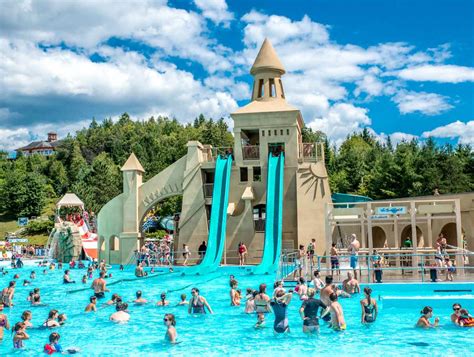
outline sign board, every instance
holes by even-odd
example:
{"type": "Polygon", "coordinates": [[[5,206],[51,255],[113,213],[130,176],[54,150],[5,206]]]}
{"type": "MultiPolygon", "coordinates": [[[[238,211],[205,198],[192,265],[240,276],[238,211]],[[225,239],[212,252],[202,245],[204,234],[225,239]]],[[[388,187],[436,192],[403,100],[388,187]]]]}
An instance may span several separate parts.
{"type": "Polygon", "coordinates": [[[8,240],[9,243],[27,243],[28,241],[28,239],[24,238],[13,238],[8,240]]]}
{"type": "Polygon", "coordinates": [[[387,215],[373,215],[372,214],[371,219],[387,219],[390,217],[387,215]]]}
{"type": "Polygon", "coordinates": [[[393,214],[391,215],[398,214],[406,214],[407,212],[407,207],[405,206],[393,206],[389,207],[377,207],[376,212],[378,215],[382,215],[393,214]]]}
{"type": "Polygon", "coordinates": [[[19,217],[18,220],[18,226],[23,227],[27,225],[28,225],[28,217],[19,217]]]}

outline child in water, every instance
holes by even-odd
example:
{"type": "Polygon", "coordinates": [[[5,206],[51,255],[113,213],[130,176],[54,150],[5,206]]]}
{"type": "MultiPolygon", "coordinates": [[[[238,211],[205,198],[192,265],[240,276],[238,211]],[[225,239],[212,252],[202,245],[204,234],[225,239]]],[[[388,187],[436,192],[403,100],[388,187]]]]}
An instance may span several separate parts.
{"type": "Polygon", "coordinates": [[[16,349],[21,349],[25,347],[23,341],[29,339],[29,335],[26,332],[26,324],[23,322],[19,322],[17,323],[16,323],[13,329],[14,334],[13,341],[13,348],[16,349]]]}

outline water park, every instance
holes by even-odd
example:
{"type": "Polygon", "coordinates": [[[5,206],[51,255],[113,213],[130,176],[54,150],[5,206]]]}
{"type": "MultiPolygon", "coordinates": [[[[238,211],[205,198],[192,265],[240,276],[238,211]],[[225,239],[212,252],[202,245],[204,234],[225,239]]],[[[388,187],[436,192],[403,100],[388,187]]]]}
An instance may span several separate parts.
{"type": "Polygon", "coordinates": [[[205,356],[270,354],[276,355],[357,354],[469,356],[474,354],[470,346],[474,336],[474,289],[474,226],[474,193],[375,200],[365,196],[331,192],[323,142],[302,142],[304,122],[300,110],[288,103],[285,97],[283,77],[286,71],[271,43],[265,39],[249,73],[254,77],[250,103],[229,114],[233,120],[233,147],[216,147],[197,141],[188,141],[185,155],[145,182],[143,165],[132,151],[122,167],[123,191],[101,208],[94,224],[78,194],[67,193],[56,204],[55,223],[46,246],[47,253],[40,259],[23,259],[19,253],[1,260],[0,354],[10,355],[22,349],[21,354],[28,356],[62,351],[69,354],[134,356],[139,354],[185,356],[200,354],[205,356]],[[182,196],[181,210],[173,215],[157,218],[152,213],[157,204],[174,196],[182,196]],[[160,239],[147,239],[144,231],[157,226],[168,234],[160,239]]]}

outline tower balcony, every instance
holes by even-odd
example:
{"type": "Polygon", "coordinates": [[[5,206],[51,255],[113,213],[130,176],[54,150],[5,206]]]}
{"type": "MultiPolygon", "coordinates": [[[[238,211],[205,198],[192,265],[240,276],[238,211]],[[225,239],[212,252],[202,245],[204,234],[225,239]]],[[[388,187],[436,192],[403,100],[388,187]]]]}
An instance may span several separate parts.
{"type": "Polygon", "coordinates": [[[324,144],[319,142],[320,143],[301,143],[300,146],[299,155],[299,159],[304,162],[313,162],[324,161],[324,144]]]}
{"type": "Polygon", "coordinates": [[[259,160],[260,158],[260,146],[258,145],[249,145],[245,146],[242,146],[242,156],[243,160],[259,160]]]}

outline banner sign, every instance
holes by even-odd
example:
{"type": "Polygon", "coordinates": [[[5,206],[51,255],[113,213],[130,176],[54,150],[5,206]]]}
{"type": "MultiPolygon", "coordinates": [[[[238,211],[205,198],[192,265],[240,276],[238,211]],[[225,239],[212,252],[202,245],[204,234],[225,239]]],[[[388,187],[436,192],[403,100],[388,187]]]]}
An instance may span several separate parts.
{"type": "Polygon", "coordinates": [[[372,214],[371,219],[386,219],[390,217],[387,215],[373,215],[372,214]]]}
{"type": "Polygon", "coordinates": [[[18,220],[18,226],[23,227],[27,225],[28,225],[28,217],[19,217],[18,220]]]}
{"type": "Polygon", "coordinates": [[[12,243],[27,243],[28,241],[28,239],[22,238],[12,238],[7,240],[9,241],[7,242],[12,243]]]}
{"type": "Polygon", "coordinates": [[[393,214],[391,215],[398,214],[406,214],[407,212],[407,207],[405,206],[394,206],[390,207],[377,207],[376,211],[378,215],[382,215],[393,214]]]}

